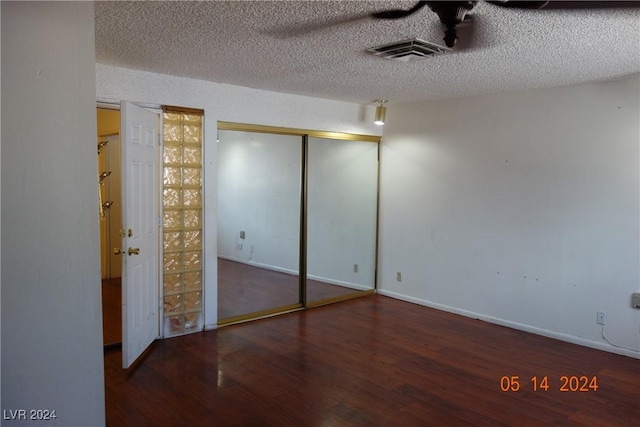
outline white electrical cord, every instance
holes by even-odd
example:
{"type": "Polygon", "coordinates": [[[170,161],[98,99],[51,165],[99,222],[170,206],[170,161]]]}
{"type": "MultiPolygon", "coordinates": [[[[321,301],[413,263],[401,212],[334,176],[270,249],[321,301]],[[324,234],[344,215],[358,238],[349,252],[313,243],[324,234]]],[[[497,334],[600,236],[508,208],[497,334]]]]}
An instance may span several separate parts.
{"type": "Polygon", "coordinates": [[[605,325],[601,325],[602,329],[601,334],[602,338],[609,344],[614,347],[634,352],[640,352],[640,350],[628,348],[629,347],[622,346],[615,344],[609,340],[609,339],[605,334],[605,325]]]}

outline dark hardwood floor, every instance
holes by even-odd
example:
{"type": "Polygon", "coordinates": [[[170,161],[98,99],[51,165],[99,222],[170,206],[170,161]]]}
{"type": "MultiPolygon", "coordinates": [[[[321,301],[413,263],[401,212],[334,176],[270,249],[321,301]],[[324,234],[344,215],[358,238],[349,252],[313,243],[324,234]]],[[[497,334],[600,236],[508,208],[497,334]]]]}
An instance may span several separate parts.
{"type": "Polygon", "coordinates": [[[105,357],[107,425],[113,426],[524,426],[634,426],[640,419],[640,360],[578,346],[380,296],[374,295],[289,314],[156,342],[144,360],[131,372],[121,370],[121,351],[108,352],[105,357]],[[597,378],[597,390],[560,392],[564,375],[570,388],[574,377],[597,378]],[[531,380],[535,375],[540,382],[546,375],[549,389],[534,391],[531,380]],[[517,384],[521,384],[518,391],[501,391],[501,387],[517,384]],[[510,379],[519,376],[519,382],[510,379]]]}
{"type": "Polygon", "coordinates": [[[117,343],[121,343],[122,332],[121,301],[121,278],[102,279],[103,322],[103,343],[105,346],[117,343]]]}
{"type": "MultiPolygon", "coordinates": [[[[221,319],[299,303],[299,276],[283,273],[225,259],[218,258],[218,318],[221,319]]],[[[355,289],[329,284],[314,280],[307,280],[307,289],[308,301],[317,301],[328,298],[361,292],[355,289]]]]}
{"type": "MultiPolygon", "coordinates": [[[[218,315],[220,319],[298,303],[299,299],[298,276],[282,273],[228,260],[218,259],[218,315]]],[[[103,341],[106,346],[121,342],[122,331],[121,300],[121,278],[102,279],[103,317],[103,341]]],[[[361,292],[350,288],[328,284],[314,280],[308,280],[308,301],[317,301],[329,298],[361,292]]]]}

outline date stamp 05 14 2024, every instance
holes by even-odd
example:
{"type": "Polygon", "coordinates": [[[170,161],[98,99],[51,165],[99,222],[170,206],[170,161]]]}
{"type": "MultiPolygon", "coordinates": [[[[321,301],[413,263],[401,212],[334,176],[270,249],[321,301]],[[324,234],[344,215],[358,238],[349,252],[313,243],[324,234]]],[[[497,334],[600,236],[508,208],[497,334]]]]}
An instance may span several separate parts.
{"type": "MultiPolygon", "coordinates": [[[[596,392],[598,388],[597,376],[588,376],[584,375],[580,376],[574,375],[570,376],[566,375],[561,375],[557,383],[551,384],[548,376],[533,376],[530,380],[530,388],[535,392],[541,391],[545,392],[556,389],[553,387],[558,387],[557,390],[561,392],[596,392]]],[[[520,376],[505,376],[500,377],[500,389],[504,392],[517,392],[524,389],[526,381],[521,380],[520,376]]]]}

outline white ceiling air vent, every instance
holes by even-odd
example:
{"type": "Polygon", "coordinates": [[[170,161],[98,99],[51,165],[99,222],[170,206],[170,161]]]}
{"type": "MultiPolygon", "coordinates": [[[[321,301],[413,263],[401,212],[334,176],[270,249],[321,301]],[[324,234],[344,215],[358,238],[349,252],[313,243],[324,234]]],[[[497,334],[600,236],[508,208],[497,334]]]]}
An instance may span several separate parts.
{"type": "Polygon", "coordinates": [[[451,49],[415,38],[415,39],[400,41],[377,47],[367,49],[367,51],[385,58],[407,62],[424,59],[436,55],[442,54],[451,50],[451,49]]]}

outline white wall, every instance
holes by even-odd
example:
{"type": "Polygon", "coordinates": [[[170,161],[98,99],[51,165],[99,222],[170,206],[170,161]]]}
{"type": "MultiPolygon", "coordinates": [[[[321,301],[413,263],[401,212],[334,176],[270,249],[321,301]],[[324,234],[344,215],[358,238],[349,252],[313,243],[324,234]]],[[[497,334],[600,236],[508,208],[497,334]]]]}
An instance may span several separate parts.
{"type": "MultiPolygon", "coordinates": [[[[2,290],[1,281],[2,283],[1,276],[1,244],[0,247],[0,303],[1,301],[1,288],[2,290]]],[[[0,371],[0,405],[1,407],[2,386],[1,388],[2,381],[1,368],[0,371]]],[[[2,13],[1,12],[2,8],[0,6],[0,42],[1,40],[1,24],[2,20],[1,17],[2,13]]],[[[0,367],[2,362],[1,339],[0,340],[0,367]]],[[[0,194],[0,224],[1,222],[1,216],[2,218],[1,211],[1,191],[0,194]]],[[[1,318],[2,320],[1,311],[1,302],[0,305],[0,332],[1,330],[1,318]]],[[[1,153],[1,135],[0,137],[0,155],[1,153]]],[[[0,71],[1,69],[1,53],[0,55],[0,71]]],[[[1,121],[0,119],[0,136],[1,134],[1,121]]],[[[1,101],[0,104],[0,118],[1,116],[1,101]]],[[[0,228],[0,242],[1,240],[1,226],[0,228]]],[[[1,163],[1,154],[0,156],[0,165],[1,163]]],[[[0,179],[0,188],[1,186],[1,177],[0,179]]],[[[1,91],[1,84],[0,86],[0,93],[1,91]]],[[[1,338],[1,332],[0,335],[1,338]]]]}
{"type": "Polygon", "coordinates": [[[220,130],[219,134],[218,153],[218,189],[217,193],[218,207],[218,255],[225,258],[296,275],[299,270],[300,188],[302,141],[300,136],[231,131],[220,130]],[[245,239],[240,239],[240,231],[245,231],[245,239]]]}
{"type": "Polygon", "coordinates": [[[92,2],[2,2],[2,200],[2,410],[33,409],[56,410],[56,421],[4,421],[3,425],[99,426],[105,423],[97,188],[96,145],[92,144],[96,136],[94,48],[94,11],[92,2]]]}
{"type": "Polygon", "coordinates": [[[216,214],[217,209],[216,192],[217,185],[216,178],[217,162],[215,145],[218,121],[225,121],[306,129],[325,130],[373,135],[380,135],[381,129],[370,122],[374,112],[374,106],[366,107],[356,104],[271,92],[172,76],[143,72],[116,67],[96,64],[96,97],[106,100],[126,100],[143,103],[172,105],[205,109],[204,140],[204,169],[205,301],[205,327],[215,329],[217,321],[216,214]]]}
{"type": "Polygon", "coordinates": [[[344,141],[310,137],[309,141],[308,166],[307,265],[308,276],[317,280],[362,290],[372,289],[375,284],[375,275],[378,165],[378,144],[364,141],[344,141]]]}
{"type": "Polygon", "coordinates": [[[635,357],[640,356],[640,311],[631,308],[630,295],[640,289],[639,217],[640,197],[640,75],[617,81],[533,91],[389,107],[381,161],[381,192],[380,293],[526,330],[635,357]],[[602,338],[600,325],[595,324],[597,311],[607,312],[606,334],[612,342],[629,350],[615,348],[602,338]],[[396,271],[404,274],[401,282],[396,281],[396,271]]]}

